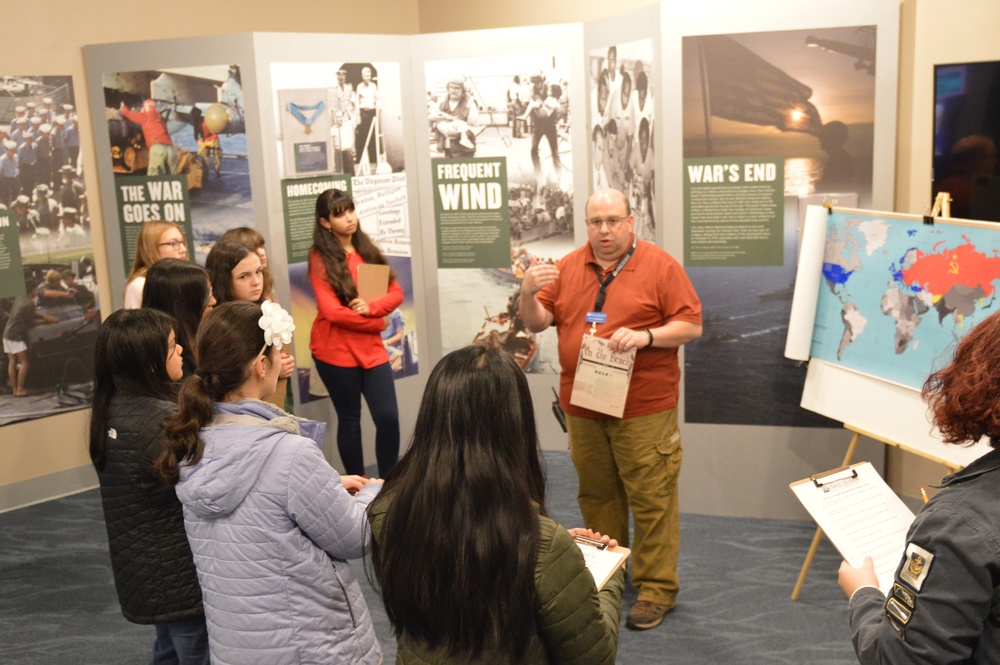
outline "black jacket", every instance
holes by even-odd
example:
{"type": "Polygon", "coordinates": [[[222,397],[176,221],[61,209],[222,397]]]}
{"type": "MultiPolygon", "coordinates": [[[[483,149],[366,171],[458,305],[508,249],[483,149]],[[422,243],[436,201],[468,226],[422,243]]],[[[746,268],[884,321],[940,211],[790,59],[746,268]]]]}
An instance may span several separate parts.
{"type": "Polygon", "coordinates": [[[920,510],[910,528],[907,538],[907,553],[899,565],[891,594],[888,599],[877,589],[865,586],[856,592],[850,603],[850,620],[856,652],[861,665],[948,664],[993,665],[1000,662],[1000,450],[992,450],[942,482],[943,489],[920,510]]]}
{"type": "Polygon", "coordinates": [[[177,409],[173,403],[150,398],[118,396],[113,399],[109,415],[109,429],[106,435],[106,466],[98,474],[115,583],[123,615],[131,622],[142,624],[165,623],[203,613],[201,591],[185,531],[182,508],[173,489],[163,485],[153,473],[151,465],[159,454],[162,434],[161,421],[177,409]]]}

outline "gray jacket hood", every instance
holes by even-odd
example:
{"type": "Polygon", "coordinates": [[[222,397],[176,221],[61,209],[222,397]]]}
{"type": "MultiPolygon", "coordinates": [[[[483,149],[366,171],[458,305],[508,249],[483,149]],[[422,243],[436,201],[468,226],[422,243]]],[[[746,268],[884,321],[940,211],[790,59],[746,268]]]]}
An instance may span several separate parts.
{"type": "Polygon", "coordinates": [[[325,432],[326,424],[295,417],[268,403],[250,399],[234,402],[220,402],[213,405],[214,418],[198,433],[204,444],[203,456],[195,466],[181,466],[177,495],[183,504],[201,518],[211,519],[230,514],[241,505],[256,482],[267,460],[282,437],[290,433],[311,439],[317,446],[321,446],[325,432]]]}

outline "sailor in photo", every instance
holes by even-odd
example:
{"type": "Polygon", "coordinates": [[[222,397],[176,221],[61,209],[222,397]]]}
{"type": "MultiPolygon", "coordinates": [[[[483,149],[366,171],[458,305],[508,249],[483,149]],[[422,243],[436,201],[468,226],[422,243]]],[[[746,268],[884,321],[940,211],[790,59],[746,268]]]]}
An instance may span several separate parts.
{"type": "Polygon", "coordinates": [[[36,168],[38,157],[38,151],[35,145],[35,134],[30,130],[24,134],[23,141],[17,151],[19,169],[20,173],[19,178],[19,188],[22,193],[30,194],[33,190],[37,181],[36,176],[36,168]]]}
{"type": "Polygon", "coordinates": [[[10,205],[18,194],[19,180],[20,171],[16,152],[18,145],[14,140],[8,139],[3,142],[4,154],[0,155],[0,202],[4,205],[10,205]]]}

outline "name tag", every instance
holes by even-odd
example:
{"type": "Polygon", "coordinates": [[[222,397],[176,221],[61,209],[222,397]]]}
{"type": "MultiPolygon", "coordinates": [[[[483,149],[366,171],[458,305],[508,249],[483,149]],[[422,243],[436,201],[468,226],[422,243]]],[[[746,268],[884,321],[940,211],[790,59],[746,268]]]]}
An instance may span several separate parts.
{"type": "Polygon", "coordinates": [[[603,312],[588,312],[586,316],[586,322],[594,324],[601,324],[605,323],[607,318],[607,314],[603,312]]]}

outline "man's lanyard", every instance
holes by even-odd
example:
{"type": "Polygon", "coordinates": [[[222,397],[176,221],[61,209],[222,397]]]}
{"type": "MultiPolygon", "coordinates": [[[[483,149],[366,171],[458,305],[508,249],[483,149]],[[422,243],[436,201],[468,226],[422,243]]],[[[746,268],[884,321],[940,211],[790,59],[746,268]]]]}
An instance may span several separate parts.
{"type": "Polygon", "coordinates": [[[606,289],[623,269],[629,261],[636,248],[637,242],[637,237],[633,233],[633,241],[631,246],[624,256],[620,260],[612,272],[605,278],[601,280],[601,271],[599,266],[595,262],[592,266],[598,279],[600,284],[593,311],[600,313],[602,311],[606,298],[606,289]]]}
{"type": "Polygon", "coordinates": [[[599,290],[595,302],[593,311],[587,313],[586,317],[586,321],[591,324],[589,335],[596,335],[596,328],[599,323],[604,323],[607,319],[607,315],[602,311],[606,298],[606,289],[627,264],[635,250],[637,243],[637,236],[633,233],[633,240],[630,248],[620,260],[612,272],[602,279],[600,267],[596,263],[592,264],[596,275],[599,281],[599,290]]]}

